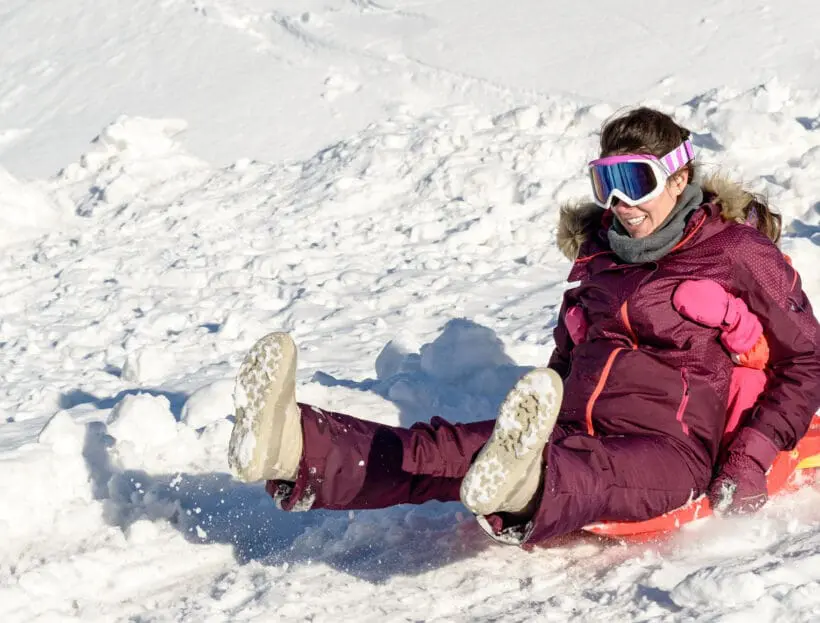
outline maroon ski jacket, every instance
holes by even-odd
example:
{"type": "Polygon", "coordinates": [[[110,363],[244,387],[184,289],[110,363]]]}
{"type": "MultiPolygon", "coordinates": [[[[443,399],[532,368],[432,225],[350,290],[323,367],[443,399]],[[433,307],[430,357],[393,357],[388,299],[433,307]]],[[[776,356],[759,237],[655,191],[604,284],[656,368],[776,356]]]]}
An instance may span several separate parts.
{"type": "Polygon", "coordinates": [[[563,209],[558,244],[574,263],[567,280],[580,283],[565,293],[559,322],[554,332],[556,347],[549,364],[565,378],[564,400],[559,421],[596,435],[657,434],[672,438],[703,467],[714,466],[725,424],[731,370],[734,364],[718,339],[719,330],[702,326],[679,315],[671,303],[675,287],[686,279],[712,279],[743,300],[761,320],[770,348],[769,381],[748,422],[782,449],[791,449],[807,430],[812,415],[820,405],[820,358],[818,325],[797,274],[774,243],[751,226],[740,222],[751,197],[729,182],[714,180],[704,185],[705,201],[689,220],[682,240],[661,260],[639,264],[624,264],[610,249],[606,233],[614,216],[592,204],[563,209]],[[563,320],[567,308],[582,305],[589,324],[587,340],[574,346],[563,320]]]}

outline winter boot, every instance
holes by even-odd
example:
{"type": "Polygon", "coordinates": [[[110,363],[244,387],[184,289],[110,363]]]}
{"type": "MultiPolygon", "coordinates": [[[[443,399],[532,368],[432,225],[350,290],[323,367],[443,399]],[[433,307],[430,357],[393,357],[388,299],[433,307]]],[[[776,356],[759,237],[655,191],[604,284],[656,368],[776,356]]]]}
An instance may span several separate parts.
{"type": "Polygon", "coordinates": [[[228,449],[229,465],[240,480],[247,482],[263,480],[295,480],[303,448],[303,437],[300,411],[295,398],[296,347],[291,337],[285,333],[272,333],[259,340],[247,354],[239,370],[234,391],[235,421],[228,449]]]}
{"type": "Polygon", "coordinates": [[[502,403],[490,438],[479,453],[462,481],[460,495],[462,503],[476,515],[486,515],[499,512],[522,513],[530,510],[540,486],[544,471],[542,453],[554,427],[562,403],[563,391],[562,379],[553,369],[537,368],[524,375],[510,391],[502,403]]]}

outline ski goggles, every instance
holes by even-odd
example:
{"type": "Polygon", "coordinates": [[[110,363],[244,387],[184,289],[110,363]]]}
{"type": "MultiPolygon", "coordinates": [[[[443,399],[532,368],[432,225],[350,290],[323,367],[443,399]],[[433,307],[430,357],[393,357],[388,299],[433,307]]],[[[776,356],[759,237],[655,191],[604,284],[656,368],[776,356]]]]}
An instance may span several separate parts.
{"type": "Polygon", "coordinates": [[[669,177],[682,168],[694,158],[694,150],[691,141],[687,140],[662,158],[647,154],[629,154],[605,157],[589,162],[589,170],[595,204],[607,209],[612,207],[616,198],[630,206],[641,204],[654,198],[661,194],[669,177]]]}

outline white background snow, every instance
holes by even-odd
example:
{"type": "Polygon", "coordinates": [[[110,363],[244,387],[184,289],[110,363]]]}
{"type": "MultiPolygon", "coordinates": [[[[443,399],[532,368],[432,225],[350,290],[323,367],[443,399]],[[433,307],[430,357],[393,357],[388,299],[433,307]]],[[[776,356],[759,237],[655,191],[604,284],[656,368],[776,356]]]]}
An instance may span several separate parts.
{"type": "Polygon", "coordinates": [[[683,3],[443,0],[129,0],[5,0],[0,12],[0,621],[688,621],[820,621],[820,488],[777,499],[756,517],[705,522],[660,545],[622,545],[575,538],[529,552],[491,543],[457,502],[367,512],[287,514],[277,511],[260,486],[239,485],[228,474],[226,455],[233,377],[247,347],[269,330],[291,330],[300,347],[298,395],[305,402],[403,426],[436,415],[463,421],[489,417],[521,367],[545,363],[568,264],[553,242],[559,202],[587,193],[584,171],[603,119],[622,106],[643,102],[662,107],[694,130],[705,170],[723,170],[770,196],[789,226],[782,248],[793,258],[815,307],[820,306],[820,51],[817,2],[694,1],[683,3]]]}

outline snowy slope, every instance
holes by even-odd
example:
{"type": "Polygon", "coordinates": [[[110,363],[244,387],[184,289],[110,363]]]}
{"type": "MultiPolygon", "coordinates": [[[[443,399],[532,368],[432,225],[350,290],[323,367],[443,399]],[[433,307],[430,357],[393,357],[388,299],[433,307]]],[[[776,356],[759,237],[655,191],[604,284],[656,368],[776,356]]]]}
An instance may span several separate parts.
{"type": "Polygon", "coordinates": [[[793,0],[786,3],[696,0],[677,4],[622,0],[614,11],[603,0],[574,4],[524,0],[502,3],[483,0],[108,0],[103,6],[94,0],[5,0],[0,7],[0,67],[0,164],[20,176],[46,176],[78,157],[90,137],[121,114],[183,118],[191,124],[187,140],[192,152],[219,166],[243,157],[265,160],[308,157],[331,141],[347,137],[373,121],[403,110],[417,115],[447,103],[470,103],[498,112],[517,106],[550,102],[556,95],[571,94],[579,100],[625,106],[645,97],[683,103],[713,87],[748,89],[777,77],[797,88],[820,89],[817,5],[811,0],[793,0]]]}
{"type": "Polygon", "coordinates": [[[800,3],[763,20],[772,46],[748,48],[747,34],[766,8],[727,1],[681,15],[647,15],[623,28],[669,46],[669,19],[713,32],[678,71],[655,57],[634,57],[635,75],[616,81],[595,59],[608,30],[593,9],[563,9],[548,17],[527,2],[501,13],[491,2],[403,3],[391,8],[371,2],[230,2],[140,1],[103,10],[94,3],[8,3],[0,12],[0,40],[14,42],[0,62],[0,328],[0,621],[313,621],[609,620],[815,621],[820,617],[820,488],[776,500],[756,517],[698,524],[663,545],[617,545],[574,539],[530,552],[492,544],[457,503],[366,512],[289,514],[278,512],[259,486],[243,486],[229,478],[226,456],[233,376],[246,348],[268,330],[291,330],[300,346],[299,398],[381,422],[405,425],[437,415],[463,421],[490,417],[519,367],[545,362],[568,263],[553,244],[558,202],[587,192],[583,170],[602,120],[624,102],[649,97],[695,130],[705,168],[722,167],[771,197],[790,226],[782,247],[793,258],[815,307],[820,304],[820,176],[820,99],[808,26],[820,10],[800,3]],[[736,71],[730,49],[752,60],[753,71],[736,71]]]}

